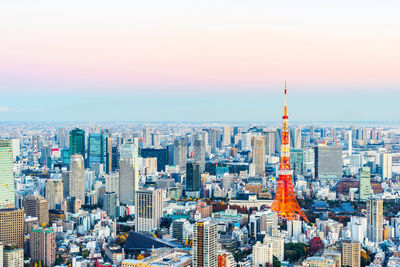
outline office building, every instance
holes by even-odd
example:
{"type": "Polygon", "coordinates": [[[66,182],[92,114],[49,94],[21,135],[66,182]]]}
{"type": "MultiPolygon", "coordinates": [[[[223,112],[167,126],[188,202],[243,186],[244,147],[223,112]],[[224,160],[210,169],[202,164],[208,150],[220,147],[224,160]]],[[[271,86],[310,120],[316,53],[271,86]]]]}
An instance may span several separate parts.
{"type": "Polygon", "coordinates": [[[110,173],[112,168],[111,163],[112,165],[112,154],[111,139],[110,134],[108,130],[101,130],[100,132],[94,133],[89,133],[88,144],[87,162],[89,168],[92,168],[93,164],[102,164],[103,169],[106,173],[110,173]]]}
{"type": "Polygon", "coordinates": [[[379,243],[383,241],[383,200],[381,199],[368,199],[367,202],[367,222],[368,228],[367,227],[368,234],[367,232],[368,239],[369,241],[379,243]]]}
{"type": "Polygon", "coordinates": [[[361,266],[361,260],[360,256],[361,252],[361,245],[360,243],[356,241],[344,240],[342,243],[342,266],[346,266],[359,267],[361,266]]]}
{"type": "Polygon", "coordinates": [[[359,191],[359,197],[361,201],[365,201],[370,198],[371,194],[371,184],[370,182],[371,178],[370,169],[369,167],[362,167],[360,176],[359,191]]]}
{"type": "Polygon", "coordinates": [[[202,140],[195,140],[194,143],[194,161],[200,164],[200,171],[202,174],[205,170],[205,142],[202,140]]]}
{"type": "Polygon", "coordinates": [[[151,144],[151,140],[152,142],[150,132],[148,127],[145,127],[143,130],[143,142],[144,140],[143,145],[145,147],[149,147],[151,144]]]}
{"type": "Polygon", "coordinates": [[[161,189],[157,189],[153,190],[139,190],[136,192],[135,213],[135,232],[150,232],[154,231],[158,229],[160,225],[160,220],[163,214],[163,197],[161,189]]]}
{"type": "Polygon", "coordinates": [[[266,159],[265,154],[266,156],[265,149],[266,151],[265,140],[265,136],[254,136],[252,140],[252,153],[253,163],[255,166],[255,175],[262,176],[266,175],[265,174],[265,167],[266,159]]]}
{"type": "MultiPolygon", "coordinates": [[[[270,236],[271,235],[266,235],[264,238],[264,244],[269,245],[272,247],[272,252],[274,257],[275,256],[279,261],[283,261],[284,259],[284,245],[285,241],[283,237],[281,236],[274,235],[270,236]]],[[[291,222],[296,222],[294,221],[293,221],[291,222]]]]}
{"type": "Polygon", "coordinates": [[[253,247],[253,266],[262,267],[270,266],[273,262],[273,251],[272,244],[268,243],[269,244],[264,244],[259,241],[257,241],[257,242],[253,247]]]}
{"type": "Polygon", "coordinates": [[[189,162],[188,161],[186,168],[186,195],[190,197],[199,197],[199,193],[201,186],[201,182],[200,165],[199,163],[189,162]]]}
{"type": "Polygon", "coordinates": [[[155,149],[159,149],[160,147],[160,134],[156,133],[153,133],[152,136],[152,145],[155,149]]]}
{"type": "Polygon", "coordinates": [[[391,179],[392,177],[392,154],[388,153],[382,153],[380,156],[381,174],[382,179],[387,180],[391,179]]]}
{"type": "Polygon", "coordinates": [[[45,195],[48,202],[49,209],[56,209],[56,205],[60,205],[64,198],[63,187],[64,187],[63,182],[61,179],[48,179],[47,181],[46,179],[45,195]]]}
{"type": "Polygon", "coordinates": [[[8,140],[0,139],[0,209],[7,208],[15,208],[15,191],[14,187],[13,166],[13,158],[12,141],[8,140]]]}
{"type": "Polygon", "coordinates": [[[25,217],[24,210],[20,209],[14,209],[0,209],[0,243],[9,244],[15,245],[20,248],[23,248],[24,240],[24,223],[25,217]]]}
{"type": "Polygon", "coordinates": [[[167,149],[146,148],[145,148],[141,148],[140,151],[140,156],[143,158],[157,158],[157,171],[160,172],[161,172],[165,170],[165,166],[169,164],[168,161],[168,153],[167,149]]]}
{"type": "Polygon", "coordinates": [[[229,126],[224,126],[223,129],[223,140],[222,144],[224,147],[229,146],[230,146],[231,142],[231,127],[229,126]]]}
{"type": "Polygon", "coordinates": [[[126,205],[134,205],[135,201],[135,193],[138,189],[138,163],[138,151],[137,142],[133,143],[126,143],[122,145],[120,153],[120,161],[119,184],[119,193],[120,203],[126,205]]]}
{"type": "Polygon", "coordinates": [[[294,149],[301,149],[302,147],[302,133],[300,128],[290,128],[290,133],[289,137],[290,141],[290,147],[294,149]]]}
{"type": "Polygon", "coordinates": [[[30,252],[31,260],[34,262],[42,261],[43,266],[49,267],[54,266],[56,258],[56,250],[55,237],[55,233],[52,228],[46,228],[39,227],[31,229],[30,242],[30,252]]]}
{"type": "Polygon", "coordinates": [[[67,187],[68,185],[68,197],[75,197],[75,198],[80,200],[82,204],[85,204],[85,191],[84,168],[84,160],[82,155],[80,154],[75,154],[71,156],[70,163],[70,167],[67,187]]]}
{"type": "Polygon", "coordinates": [[[103,208],[107,213],[107,214],[110,218],[115,219],[117,216],[117,194],[114,192],[106,192],[103,197],[103,208]]]}
{"type": "Polygon", "coordinates": [[[274,131],[266,131],[268,132],[264,132],[264,133],[266,140],[266,155],[274,155],[276,150],[275,145],[276,147],[276,139],[275,141],[276,136],[276,132],[274,131]]]}
{"type": "Polygon", "coordinates": [[[208,219],[203,219],[198,221],[194,223],[193,244],[192,248],[193,252],[193,267],[217,267],[217,224],[212,221],[208,219]]]}
{"type": "Polygon", "coordinates": [[[119,198],[119,174],[117,173],[111,173],[113,174],[109,174],[105,175],[105,183],[106,183],[105,187],[106,187],[105,191],[108,192],[115,192],[117,196],[118,200],[119,198]]]}
{"type": "Polygon", "coordinates": [[[185,219],[176,219],[178,220],[173,220],[171,224],[171,232],[172,238],[176,239],[178,242],[183,244],[186,240],[185,230],[185,226],[189,224],[189,222],[185,219]]]}
{"type": "Polygon", "coordinates": [[[78,154],[82,155],[83,159],[85,156],[85,131],[77,128],[71,131],[70,132],[70,155],[78,154]]]}
{"type": "Polygon", "coordinates": [[[179,170],[184,172],[186,170],[187,156],[187,143],[186,139],[182,138],[176,138],[174,142],[174,164],[175,166],[179,166],[179,170]]]}
{"type": "Polygon", "coordinates": [[[3,248],[3,258],[1,263],[0,261],[0,266],[7,267],[24,267],[24,250],[21,248],[17,248],[7,245],[6,244],[3,248]]]}
{"type": "Polygon", "coordinates": [[[343,159],[342,156],[342,148],[338,147],[317,146],[315,149],[315,174],[318,179],[328,179],[337,180],[342,178],[343,159]]]}
{"type": "Polygon", "coordinates": [[[40,196],[34,196],[32,195],[27,197],[27,198],[23,200],[23,206],[25,210],[25,212],[27,216],[36,217],[38,218],[39,225],[47,225],[49,222],[49,204],[47,200],[40,196]]]}

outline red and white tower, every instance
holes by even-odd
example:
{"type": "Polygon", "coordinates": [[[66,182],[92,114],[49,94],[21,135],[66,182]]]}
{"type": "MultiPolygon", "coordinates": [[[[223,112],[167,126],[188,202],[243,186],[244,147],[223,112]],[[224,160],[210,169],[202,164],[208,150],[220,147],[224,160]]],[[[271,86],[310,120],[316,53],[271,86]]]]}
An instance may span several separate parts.
{"type": "Polygon", "coordinates": [[[292,177],[293,173],[293,170],[291,170],[290,161],[290,152],[289,135],[289,131],[287,109],[287,96],[286,81],[285,83],[285,90],[284,111],[282,129],[282,140],[280,161],[278,185],[276,193],[275,198],[271,207],[271,210],[276,211],[280,217],[284,218],[288,220],[294,220],[296,213],[300,215],[306,222],[309,222],[307,218],[301,209],[294,194],[292,177]]]}

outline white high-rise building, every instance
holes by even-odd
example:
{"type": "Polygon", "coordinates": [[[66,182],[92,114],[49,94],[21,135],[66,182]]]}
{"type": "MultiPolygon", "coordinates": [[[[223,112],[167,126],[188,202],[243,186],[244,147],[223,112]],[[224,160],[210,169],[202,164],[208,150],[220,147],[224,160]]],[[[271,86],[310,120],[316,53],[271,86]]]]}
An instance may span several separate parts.
{"type": "Polygon", "coordinates": [[[290,138],[289,136],[290,142],[290,147],[296,149],[301,149],[302,147],[302,141],[301,128],[290,128],[290,138]]]}
{"type": "Polygon", "coordinates": [[[136,191],[135,197],[135,232],[150,232],[154,231],[158,229],[160,225],[160,220],[163,214],[163,195],[161,189],[154,190],[140,190],[136,191]]]}
{"type": "Polygon", "coordinates": [[[224,148],[225,146],[229,146],[231,143],[231,127],[229,126],[224,126],[223,131],[223,144],[224,148]]]}
{"type": "Polygon", "coordinates": [[[75,198],[80,200],[83,205],[85,202],[85,191],[84,168],[84,160],[82,155],[80,154],[75,154],[71,156],[70,161],[70,168],[68,181],[69,193],[69,197],[75,197],[75,198]]]}
{"type": "Polygon", "coordinates": [[[46,198],[48,201],[49,209],[56,209],[56,205],[59,204],[61,205],[61,201],[62,202],[64,198],[63,187],[63,181],[60,179],[50,179],[46,180],[45,194],[46,198]]]}
{"type": "Polygon", "coordinates": [[[257,242],[253,247],[253,266],[256,267],[263,266],[263,267],[268,265],[269,267],[273,262],[273,250],[272,243],[264,244],[259,241],[257,241],[257,242]]]}
{"type": "Polygon", "coordinates": [[[265,144],[265,136],[254,136],[252,142],[252,152],[253,162],[255,166],[255,174],[260,176],[264,176],[265,174],[266,153],[265,152],[266,147],[265,144]]]}
{"type": "Polygon", "coordinates": [[[293,238],[299,241],[302,230],[302,222],[299,220],[292,220],[287,222],[287,227],[289,235],[289,237],[293,238]]]}
{"type": "Polygon", "coordinates": [[[121,146],[120,157],[119,187],[119,196],[121,204],[130,205],[134,205],[135,197],[135,193],[138,189],[138,145],[138,140],[136,137],[134,144],[130,143],[126,143],[121,146]]]}
{"type": "Polygon", "coordinates": [[[273,256],[277,257],[278,260],[283,261],[284,259],[284,239],[282,236],[276,235],[271,236],[267,235],[264,238],[264,244],[269,245],[271,245],[273,250],[273,256]]]}
{"type": "Polygon", "coordinates": [[[276,135],[276,131],[267,131],[266,133],[265,131],[266,141],[266,154],[269,155],[274,155],[276,150],[275,145],[276,147],[276,139],[275,141],[276,135]]]}
{"type": "Polygon", "coordinates": [[[241,144],[242,150],[247,151],[251,151],[251,146],[252,148],[251,144],[252,136],[250,132],[246,132],[241,134],[241,144]]]}
{"type": "Polygon", "coordinates": [[[381,173],[382,179],[387,180],[392,178],[392,154],[388,153],[382,153],[380,157],[381,173]]]}
{"type": "Polygon", "coordinates": [[[193,267],[217,267],[217,224],[212,221],[208,219],[203,219],[198,221],[194,223],[193,246],[193,267]]]}
{"type": "Polygon", "coordinates": [[[13,157],[12,140],[4,140],[0,139],[0,208],[14,208],[15,204],[15,193],[13,171],[13,157]]]}

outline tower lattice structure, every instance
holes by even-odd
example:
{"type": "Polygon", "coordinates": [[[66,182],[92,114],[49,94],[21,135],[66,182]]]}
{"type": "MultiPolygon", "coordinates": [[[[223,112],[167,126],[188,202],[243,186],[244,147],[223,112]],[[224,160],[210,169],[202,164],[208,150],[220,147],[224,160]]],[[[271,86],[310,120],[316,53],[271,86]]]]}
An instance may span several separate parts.
{"type": "Polygon", "coordinates": [[[284,111],[282,129],[282,140],[280,161],[278,185],[276,193],[275,198],[271,207],[271,210],[276,211],[280,217],[284,218],[288,220],[294,220],[296,217],[296,213],[302,217],[306,222],[309,222],[303,211],[301,209],[294,194],[292,177],[293,173],[293,169],[291,171],[290,160],[289,127],[288,124],[289,118],[287,114],[287,96],[286,81],[285,84],[285,94],[284,111]]]}

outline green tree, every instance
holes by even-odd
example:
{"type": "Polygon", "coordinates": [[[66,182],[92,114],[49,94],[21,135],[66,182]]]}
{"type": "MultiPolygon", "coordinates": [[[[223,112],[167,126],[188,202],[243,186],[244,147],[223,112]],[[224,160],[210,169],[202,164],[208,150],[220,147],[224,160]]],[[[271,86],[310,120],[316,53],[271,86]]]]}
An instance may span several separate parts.
{"type": "Polygon", "coordinates": [[[281,267],[281,263],[277,257],[273,256],[273,267],[281,267]]]}

